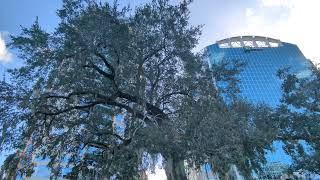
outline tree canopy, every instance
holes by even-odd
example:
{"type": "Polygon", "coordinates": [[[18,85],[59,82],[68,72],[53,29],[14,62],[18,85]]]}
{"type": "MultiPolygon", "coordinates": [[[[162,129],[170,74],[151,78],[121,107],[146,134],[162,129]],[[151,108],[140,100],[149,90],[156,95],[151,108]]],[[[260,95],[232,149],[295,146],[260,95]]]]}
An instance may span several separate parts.
{"type": "Polygon", "coordinates": [[[277,110],[276,115],[279,119],[279,131],[278,138],[285,142],[285,151],[293,157],[293,164],[291,168],[292,171],[303,171],[306,173],[311,173],[320,174],[320,143],[320,74],[319,67],[313,65],[306,77],[300,77],[295,74],[292,74],[286,69],[279,71],[279,77],[284,81],[282,86],[283,92],[282,105],[277,110]]]}
{"type": "MultiPolygon", "coordinates": [[[[152,168],[159,160],[157,156],[162,155],[166,174],[168,179],[178,180],[187,178],[185,168],[198,169],[205,164],[210,164],[213,172],[217,172],[222,177],[226,177],[231,165],[236,165],[243,176],[250,178],[253,171],[258,172],[266,161],[264,152],[271,149],[272,141],[278,137],[278,120],[271,109],[261,105],[252,105],[238,98],[237,75],[244,66],[240,63],[222,62],[211,67],[203,60],[206,53],[197,53],[193,51],[198,41],[201,26],[193,26],[189,24],[189,12],[188,7],[191,1],[183,1],[175,5],[166,0],[155,0],[133,10],[127,7],[120,8],[116,1],[112,4],[108,2],[101,3],[93,0],[64,0],[62,8],[56,11],[61,20],[54,32],[49,33],[40,28],[38,18],[30,28],[22,28],[21,35],[13,36],[10,46],[18,51],[18,55],[24,62],[22,67],[9,70],[11,80],[0,83],[0,126],[1,130],[0,143],[1,150],[18,150],[6,159],[1,171],[5,177],[30,176],[37,160],[42,158],[48,160],[52,178],[61,176],[63,168],[69,167],[72,171],[65,176],[73,180],[86,175],[119,179],[135,179],[142,178],[144,170],[152,168]],[[223,87],[217,86],[218,82],[228,83],[223,87]],[[223,100],[228,96],[228,101],[223,100]]],[[[311,104],[302,104],[309,108],[320,108],[311,104]]],[[[281,137],[286,139],[287,132],[281,131],[281,137]]]]}

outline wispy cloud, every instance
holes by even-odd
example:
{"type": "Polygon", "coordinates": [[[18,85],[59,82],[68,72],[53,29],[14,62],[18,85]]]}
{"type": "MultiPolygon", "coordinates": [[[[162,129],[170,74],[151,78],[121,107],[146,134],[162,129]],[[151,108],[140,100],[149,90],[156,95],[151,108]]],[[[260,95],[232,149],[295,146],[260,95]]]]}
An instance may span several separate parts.
{"type": "Polygon", "coordinates": [[[4,32],[0,32],[0,62],[3,63],[7,63],[11,62],[12,58],[12,55],[8,50],[6,46],[5,40],[5,36],[9,33],[4,32]]]}
{"type": "Polygon", "coordinates": [[[320,24],[317,23],[320,17],[320,12],[318,9],[320,6],[320,0],[307,0],[303,1],[299,0],[258,0],[258,5],[246,9],[246,26],[242,29],[242,33],[246,34],[261,35],[268,36],[281,39],[283,41],[294,43],[298,45],[306,57],[316,62],[320,62],[320,55],[319,46],[320,38],[319,34],[320,30],[320,24]]]}

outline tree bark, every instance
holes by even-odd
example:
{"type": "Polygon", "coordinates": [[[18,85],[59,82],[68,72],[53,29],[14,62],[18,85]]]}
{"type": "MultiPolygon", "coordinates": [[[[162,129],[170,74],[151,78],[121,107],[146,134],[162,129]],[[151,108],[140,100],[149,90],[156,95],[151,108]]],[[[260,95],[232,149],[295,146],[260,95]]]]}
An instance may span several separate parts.
{"type": "Polygon", "coordinates": [[[148,180],[148,178],[147,174],[145,170],[141,170],[139,173],[139,180],[148,180]]]}
{"type": "Polygon", "coordinates": [[[174,156],[172,156],[166,159],[166,161],[165,170],[167,178],[167,180],[187,180],[186,172],[185,171],[184,160],[179,159],[174,156]]]}

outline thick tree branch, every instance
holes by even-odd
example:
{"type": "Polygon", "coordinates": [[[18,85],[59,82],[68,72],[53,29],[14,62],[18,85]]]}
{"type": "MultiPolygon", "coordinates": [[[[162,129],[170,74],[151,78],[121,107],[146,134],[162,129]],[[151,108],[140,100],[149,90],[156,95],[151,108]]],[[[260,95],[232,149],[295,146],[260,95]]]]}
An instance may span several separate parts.
{"type": "Polygon", "coordinates": [[[101,54],[97,51],[95,51],[95,55],[99,57],[104,63],[107,67],[109,69],[110,69],[112,77],[113,76],[115,76],[115,72],[114,68],[108,61],[105,56],[101,54]]]}
{"type": "Polygon", "coordinates": [[[94,64],[92,63],[89,64],[91,65],[85,65],[82,67],[88,68],[92,68],[98,72],[100,74],[109,79],[113,82],[114,82],[114,75],[108,73],[104,71],[94,64]]]}
{"type": "Polygon", "coordinates": [[[45,95],[45,98],[53,98],[70,99],[71,96],[76,95],[83,95],[90,94],[96,97],[97,99],[96,101],[88,103],[89,104],[83,105],[79,105],[70,107],[65,109],[59,110],[53,112],[45,111],[47,112],[42,111],[38,111],[35,113],[40,114],[42,114],[52,116],[58,115],[60,114],[69,112],[73,110],[81,110],[93,107],[96,105],[101,104],[109,105],[117,107],[124,109],[130,113],[135,115],[136,117],[140,119],[145,120],[146,123],[151,124],[152,122],[149,118],[145,116],[143,112],[137,112],[135,111],[130,107],[124,104],[115,101],[115,97],[110,97],[97,93],[87,91],[81,91],[79,92],[73,92],[69,94],[64,96],[62,95],[48,95],[50,94],[45,95]]]}
{"type": "Polygon", "coordinates": [[[95,101],[97,102],[92,102],[88,104],[84,105],[78,105],[70,107],[65,109],[59,110],[53,112],[47,111],[46,112],[42,111],[36,111],[35,114],[41,114],[49,116],[53,116],[69,112],[73,110],[80,110],[90,108],[95,106],[96,105],[105,103],[102,101],[95,101]]]}
{"type": "Polygon", "coordinates": [[[105,150],[110,149],[110,145],[104,143],[93,141],[89,141],[84,143],[84,147],[88,146],[93,147],[100,149],[104,149],[105,150]]]}
{"type": "Polygon", "coordinates": [[[124,93],[119,91],[118,93],[118,97],[126,99],[132,102],[138,103],[142,103],[143,102],[146,108],[150,115],[153,115],[151,116],[156,117],[157,121],[159,121],[159,123],[163,123],[161,121],[168,119],[167,115],[159,108],[152,104],[145,102],[144,101],[140,99],[135,96],[129,95],[131,94],[124,93]]]}

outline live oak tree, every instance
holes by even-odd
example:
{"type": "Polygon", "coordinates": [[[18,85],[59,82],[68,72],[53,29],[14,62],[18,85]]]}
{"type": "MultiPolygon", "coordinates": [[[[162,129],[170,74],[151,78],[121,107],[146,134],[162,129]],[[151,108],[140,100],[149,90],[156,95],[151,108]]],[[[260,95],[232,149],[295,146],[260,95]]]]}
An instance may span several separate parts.
{"type": "Polygon", "coordinates": [[[310,172],[313,173],[320,174],[320,71],[318,66],[312,66],[306,77],[300,77],[294,74],[289,73],[288,69],[286,69],[279,71],[279,77],[281,77],[283,81],[282,87],[283,91],[282,105],[278,109],[276,115],[279,119],[279,133],[277,138],[285,143],[285,149],[288,154],[292,156],[293,160],[292,171],[303,171],[306,173],[310,172]]]}
{"type": "Polygon", "coordinates": [[[38,20],[29,28],[23,28],[20,35],[12,37],[10,47],[19,51],[18,55],[24,62],[22,67],[10,70],[11,81],[1,83],[0,102],[1,150],[10,149],[18,150],[8,157],[2,168],[2,172],[7,177],[13,178],[18,175],[31,175],[37,159],[42,158],[48,160],[52,178],[61,176],[61,170],[68,165],[72,170],[67,177],[74,179],[87,175],[121,179],[134,179],[141,178],[142,171],[150,167],[150,155],[156,163],[158,153],[164,158],[164,165],[168,179],[187,179],[184,161],[189,163],[189,168],[197,168],[206,163],[211,164],[212,169],[224,177],[231,164],[235,164],[246,177],[250,176],[253,170],[257,171],[264,162],[264,150],[270,147],[271,140],[274,136],[274,128],[268,125],[269,109],[264,107],[256,107],[237,100],[233,94],[237,92],[235,76],[242,67],[238,64],[233,66],[223,63],[210,68],[203,60],[203,56],[193,52],[200,34],[200,27],[191,26],[188,21],[189,15],[188,6],[190,2],[185,0],[174,6],[166,0],[155,0],[132,11],[128,8],[120,9],[117,3],[98,3],[92,0],[65,0],[62,7],[58,12],[61,21],[54,32],[48,33],[41,29],[38,20]],[[224,89],[216,86],[221,81],[228,84],[224,89]],[[223,100],[227,95],[232,100],[227,103],[223,100]]]}
{"type": "Polygon", "coordinates": [[[206,104],[213,103],[208,99],[201,102],[203,106],[191,109],[188,105],[188,113],[183,114],[185,122],[187,121],[186,133],[184,137],[189,146],[187,146],[186,158],[196,169],[201,167],[205,164],[209,164],[212,172],[217,173],[221,179],[231,179],[229,172],[231,165],[235,165],[240,172],[241,175],[248,179],[252,178],[252,171],[258,172],[262,171],[261,167],[266,161],[265,156],[266,150],[272,150],[272,141],[275,137],[277,132],[273,122],[272,109],[268,108],[263,105],[254,106],[244,101],[238,101],[226,106],[216,105],[219,109],[218,111],[212,110],[211,106],[206,104]],[[197,118],[196,121],[190,118],[197,118]]]}

